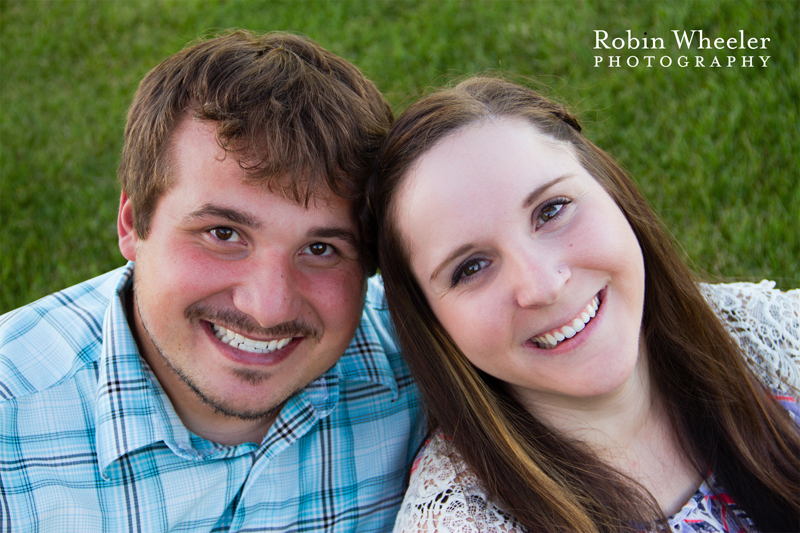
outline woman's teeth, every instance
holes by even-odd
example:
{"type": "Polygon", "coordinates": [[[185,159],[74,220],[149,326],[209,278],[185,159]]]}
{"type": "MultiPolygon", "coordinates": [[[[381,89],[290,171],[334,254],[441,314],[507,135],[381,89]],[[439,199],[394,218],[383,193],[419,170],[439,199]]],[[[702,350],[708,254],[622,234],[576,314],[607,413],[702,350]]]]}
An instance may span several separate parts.
{"type": "Polygon", "coordinates": [[[292,339],[292,337],[281,339],[276,339],[269,341],[259,341],[247,338],[238,333],[212,323],[212,330],[217,338],[222,342],[239,349],[245,351],[252,353],[269,353],[282,348],[288,344],[292,339]]]}
{"type": "Polygon", "coordinates": [[[548,349],[553,348],[566,339],[572,338],[586,326],[596,314],[600,304],[599,296],[595,296],[589,304],[571,321],[567,324],[558,328],[552,330],[542,335],[535,337],[531,340],[535,341],[539,348],[548,349]]]}

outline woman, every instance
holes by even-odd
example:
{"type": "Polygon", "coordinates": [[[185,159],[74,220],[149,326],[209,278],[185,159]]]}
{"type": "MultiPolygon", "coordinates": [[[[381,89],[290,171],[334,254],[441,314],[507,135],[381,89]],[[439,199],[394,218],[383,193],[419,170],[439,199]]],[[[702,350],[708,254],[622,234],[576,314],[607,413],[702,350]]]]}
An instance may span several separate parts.
{"type": "Polygon", "coordinates": [[[800,531],[800,438],[792,414],[798,378],[800,294],[785,295],[765,285],[698,286],[635,185],[609,156],[581,135],[578,123],[564,108],[523,87],[497,79],[476,78],[418,101],[403,113],[388,135],[370,191],[370,210],[378,230],[378,252],[388,300],[401,345],[423,393],[434,435],[419,457],[395,531],[626,531],[662,529],[685,531],[800,531]],[[754,374],[747,361],[758,367],[768,388],[754,374]],[[726,330],[716,313],[728,321],[738,340],[726,330]]]}

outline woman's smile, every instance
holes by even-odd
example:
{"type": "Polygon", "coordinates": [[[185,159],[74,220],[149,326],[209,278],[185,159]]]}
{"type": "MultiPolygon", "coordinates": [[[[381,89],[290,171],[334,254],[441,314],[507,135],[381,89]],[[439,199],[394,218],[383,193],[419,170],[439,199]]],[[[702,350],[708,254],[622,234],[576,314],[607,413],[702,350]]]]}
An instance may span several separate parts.
{"type": "Polygon", "coordinates": [[[542,334],[530,338],[539,348],[548,349],[554,348],[565,341],[571,339],[584,330],[589,323],[595,317],[601,302],[598,294],[572,319],[561,326],[552,329],[542,334]]]}

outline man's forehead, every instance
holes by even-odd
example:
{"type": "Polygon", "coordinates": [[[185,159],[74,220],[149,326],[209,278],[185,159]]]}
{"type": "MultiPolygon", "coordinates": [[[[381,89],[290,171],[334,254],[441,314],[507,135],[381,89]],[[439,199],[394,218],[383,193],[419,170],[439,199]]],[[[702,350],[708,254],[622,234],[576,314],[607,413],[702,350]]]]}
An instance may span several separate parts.
{"type": "Polygon", "coordinates": [[[240,169],[242,182],[249,186],[260,189],[264,192],[277,195],[288,201],[311,208],[323,208],[330,205],[349,205],[353,202],[334,193],[328,184],[332,179],[327,174],[327,169],[308,163],[293,164],[286,168],[286,163],[274,164],[270,160],[268,148],[256,149],[249,144],[243,144],[235,140],[228,141],[220,138],[217,124],[195,118],[188,112],[174,132],[169,149],[173,158],[181,154],[174,162],[178,167],[173,169],[174,178],[187,177],[188,173],[183,171],[182,166],[190,166],[199,155],[198,150],[207,150],[209,145],[213,143],[213,158],[221,164],[235,165],[240,169]],[[199,141],[205,148],[198,147],[199,141]]]}
{"type": "Polygon", "coordinates": [[[333,192],[329,184],[336,183],[337,177],[328,175],[329,169],[318,163],[300,160],[292,162],[272,160],[269,138],[253,139],[225,138],[219,124],[198,119],[189,114],[183,121],[182,126],[196,127],[202,135],[214,138],[219,150],[218,159],[229,159],[235,162],[244,172],[246,183],[259,187],[265,187],[268,192],[282,196],[286,200],[309,207],[322,207],[332,204],[340,205],[353,203],[333,192]]]}
{"type": "Polygon", "coordinates": [[[326,185],[324,176],[318,176],[311,179],[306,172],[301,172],[276,176],[265,176],[256,170],[247,170],[243,181],[248,185],[258,189],[267,194],[275,195],[286,201],[308,209],[351,208],[354,202],[336,194],[326,185]]]}

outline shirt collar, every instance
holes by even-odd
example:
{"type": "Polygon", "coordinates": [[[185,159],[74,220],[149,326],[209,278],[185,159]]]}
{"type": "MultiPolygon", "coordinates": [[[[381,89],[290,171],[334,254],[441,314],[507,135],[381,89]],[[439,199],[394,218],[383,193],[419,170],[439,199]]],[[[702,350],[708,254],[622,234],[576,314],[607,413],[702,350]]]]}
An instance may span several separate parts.
{"type": "Polygon", "coordinates": [[[165,412],[163,403],[153,389],[151,380],[141,358],[135,341],[126,319],[125,308],[126,295],[131,286],[133,263],[129,263],[122,272],[105,314],[103,325],[103,339],[99,364],[96,403],[96,442],[99,467],[105,478],[107,469],[116,459],[136,449],[165,439],[164,429],[171,427],[169,414],[165,412]]]}
{"type": "MultiPolygon", "coordinates": [[[[361,382],[367,386],[374,385],[386,388],[391,392],[393,401],[399,399],[399,388],[393,370],[381,339],[387,340],[387,345],[395,346],[380,315],[382,311],[367,301],[362,315],[362,319],[347,350],[334,366],[293,397],[289,399],[265,438],[259,453],[267,457],[275,456],[307,432],[320,420],[330,415],[339,403],[342,382],[361,382]]],[[[388,312],[384,308],[382,312],[388,316],[388,312]]],[[[354,388],[354,393],[359,394],[354,388]]]]}

